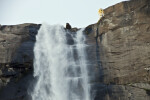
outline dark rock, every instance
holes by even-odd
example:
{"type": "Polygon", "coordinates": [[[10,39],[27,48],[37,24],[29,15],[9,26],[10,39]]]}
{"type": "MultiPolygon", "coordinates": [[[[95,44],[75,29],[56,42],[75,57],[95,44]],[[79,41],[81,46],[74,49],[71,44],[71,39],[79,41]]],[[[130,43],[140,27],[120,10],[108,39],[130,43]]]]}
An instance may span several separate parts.
{"type": "Polygon", "coordinates": [[[66,29],[71,29],[71,25],[68,23],[66,23],[66,29]]]}
{"type": "Polygon", "coordinates": [[[71,28],[71,32],[77,32],[79,29],[75,27],[76,28],[71,28]]]}
{"type": "Polygon", "coordinates": [[[33,49],[35,41],[35,37],[39,28],[40,28],[40,25],[34,24],[20,24],[22,25],[17,25],[1,26],[0,29],[0,100],[26,100],[28,99],[23,99],[28,97],[27,91],[29,84],[30,81],[34,80],[33,77],[32,73],[33,65],[33,49]]]}

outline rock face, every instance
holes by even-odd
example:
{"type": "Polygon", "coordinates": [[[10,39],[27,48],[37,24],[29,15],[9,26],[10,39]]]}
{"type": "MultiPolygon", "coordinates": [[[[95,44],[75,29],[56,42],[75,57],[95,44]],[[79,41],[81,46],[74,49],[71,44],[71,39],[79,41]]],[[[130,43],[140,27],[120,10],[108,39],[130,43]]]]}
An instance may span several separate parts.
{"type": "MultiPolygon", "coordinates": [[[[132,1],[123,2],[110,7],[104,10],[105,14],[105,15],[98,23],[88,26],[85,31],[91,41],[86,40],[90,43],[88,44],[93,44],[94,40],[97,46],[96,49],[97,61],[101,67],[97,70],[100,70],[99,79],[93,86],[95,87],[96,85],[100,88],[95,90],[96,92],[95,100],[150,100],[150,44],[150,1],[148,0],[130,0],[132,1]]],[[[91,53],[92,51],[94,49],[91,49],[91,53]]]]}
{"type": "MultiPolygon", "coordinates": [[[[87,67],[92,70],[88,73],[91,77],[91,91],[93,100],[150,100],[150,0],[132,0],[117,4],[108,8],[104,10],[105,16],[95,24],[90,25],[85,29],[86,39],[86,43],[90,46],[87,46],[87,51],[88,55],[87,57],[91,64],[87,67]]],[[[0,100],[31,100],[28,93],[34,86],[30,83],[34,83],[35,79],[33,77],[33,49],[35,41],[35,37],[41,25],[33,24],[22,24],[20,25],[0,26],[0,100]]],[[[73,28],[69,31],[75,32],[79,29],[73,28]]],[[[68,39],[68,43],[72,43],[72,39],[68,39]]]]}
{"type": "Polygon", "coordinates": [[[33,49],[35,41],[35,35],[36,35],[38,30],[40,27],[40,25],[32,24],[20,24],[22,25],[6,26],[1,26],[0,29],[0,100],[24,100],[28,97],[27,94],[27,90],[29,86],[29,81],[33,80],[32,70],[33,62],[33,49]]]}

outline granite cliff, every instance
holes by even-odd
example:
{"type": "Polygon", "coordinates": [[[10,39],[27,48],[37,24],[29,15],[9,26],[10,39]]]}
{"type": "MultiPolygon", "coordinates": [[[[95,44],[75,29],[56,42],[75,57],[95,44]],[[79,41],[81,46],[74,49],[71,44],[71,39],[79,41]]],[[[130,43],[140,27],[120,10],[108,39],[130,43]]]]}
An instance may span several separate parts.
{"type": "MultiPolygon", "coordinates": [[[[122,2],[112,6],[104,10],[105,16],[96,23],[86,27],[85,32],[87,38],[86,42],[89,46],[87,48],[88,58],[92,64],[88,66],[91,70],[90,75],[91,76],[92,94],[95,100],[150,100],[150,0],[132,0],[130,1],[122,2]]],[[[4,25],[0,26],[0,100],[30,100],[30,95],[28,95],[33,86],[33,82],[37,80],[33,78],[33,50],[34,44],[36,40],[35,37],[41,24],[27,24],[13,25],[4,25]]],[[[74,32],[77,30],[73,30],[70,32],[74,32]]]]}
{"type": "Polygon", "coordinates": [[[40,28],[40,25],[34,24],[20,24],[22,25],[18,25],[2,26],[0,28],[0,100],[23,100],[27,98],[27,90],[30,88],[28,88],[30,85],[32,79],[33,81],[33,76],[32,72],[33,66],[33,49],[35,41],[35,37],[39,28],[40,28]]]}
{"type": "Polygon", "coordinates": [[[94,37],[96,40],[94,44],[98,45],[97,46],[97,53],[98,63],[101,64],[100,71],[100,79],[97,83],[98,87],[100,88],[95,91],[97,91],[96,98],[101,98],[100,100],[150,100],[150,44],[150,1],[148,0],[130,0],[132,1],[128,1],[117,4],[108,8],[104,10],[105,14],[105,15],[98,23],[88,26],[85,31],[86,31],[87,37],[91,39],[92,40],[91,44],[94,40],[94,37]]]}

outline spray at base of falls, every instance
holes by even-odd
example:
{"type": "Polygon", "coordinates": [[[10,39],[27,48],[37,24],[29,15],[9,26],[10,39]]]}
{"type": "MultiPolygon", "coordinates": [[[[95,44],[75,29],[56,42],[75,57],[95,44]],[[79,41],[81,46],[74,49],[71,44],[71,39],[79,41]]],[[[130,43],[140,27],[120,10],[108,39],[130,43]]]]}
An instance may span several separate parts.
{"type": "Polygon", "coordinates": [[[86,45],[84,44],[85,38],[83,34],[83,29],[79,30],[76,34],[72,34],[64,29],[64,27],[59,25],[52,26],[44,24],[43,24],[38,32],[37,36],[36,37],[36,41],[34,49],[34,53],[35,57],[34,62],[34,77],[38,78],[37,82],[31,95],[32,96],[32,100],[91,100],[90,97],[90,87],[89,83],[87,66],[86,61],[87,63],[86,57],[86,53],[85,51],[86,45]],[[70,39],[71,39],[73,40],[73,44],[69,44],[66,42],[70,39]]]}

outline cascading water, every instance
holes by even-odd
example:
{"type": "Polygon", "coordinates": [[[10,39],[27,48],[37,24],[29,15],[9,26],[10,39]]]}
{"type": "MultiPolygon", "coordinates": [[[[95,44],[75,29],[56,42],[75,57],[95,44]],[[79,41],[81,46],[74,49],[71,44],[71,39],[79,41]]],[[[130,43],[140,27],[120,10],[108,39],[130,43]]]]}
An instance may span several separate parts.
{"type": "Polygon", "coordinates": [[[43,24],[40,29],[36,37],[36,41],[34,49],[34,53],[35,57],[34,62],[34,77],[38,78],[37,82],[35,85],[32,95],[32,100],[90,100],[90,86],[88,82],[88,73],[87,69],[85,47],[87,46],[84,44],[85,38],[83,34],[82,34],[83,29],[79,30],[76,34],[72,34],[64,29],[62,26],[58,25],[54,26],[50,26],[45,24],[43,24]],[[68,43],[69,39],[72,39],[73,43],[71,44],[68,43]]]}

